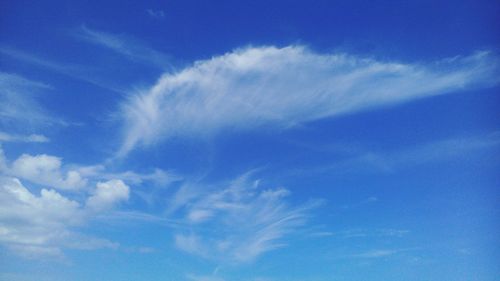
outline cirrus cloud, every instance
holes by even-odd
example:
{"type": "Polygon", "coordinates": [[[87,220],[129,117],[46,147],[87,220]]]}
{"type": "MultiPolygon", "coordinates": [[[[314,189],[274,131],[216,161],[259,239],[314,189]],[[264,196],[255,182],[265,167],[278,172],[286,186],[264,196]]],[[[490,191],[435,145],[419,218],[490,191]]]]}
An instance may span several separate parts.
{"type": "Polygon", "coordinates": [[[405,102],[415,99],[449,93],[471,88],[491,85],[498,82],[498,57],[490,52],[478,52],[470,56],[450,58],[431,63],[402,63],[381,61],[343,54],[320,54],[301,46],[289,46],[284,48],[268,47],[252,47],[238,50],[206,60],[199,61],[179,72],[164,74],[153,87],[132,95],[122,105],[122,114],[124,122],[124,140],[118,155],[123,156],[138,145],[149,145],[162,140],[179,136],[196,136],[211,135],[226,129],[250,129],[261,126],[285,128],[322,118],[405,102]]]}

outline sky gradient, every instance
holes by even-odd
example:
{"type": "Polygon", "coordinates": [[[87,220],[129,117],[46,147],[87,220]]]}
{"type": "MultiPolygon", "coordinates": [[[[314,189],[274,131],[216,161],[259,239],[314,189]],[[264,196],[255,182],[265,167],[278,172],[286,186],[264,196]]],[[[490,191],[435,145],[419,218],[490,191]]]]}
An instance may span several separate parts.
{"type": "Polygon", "coordinates": [[[500,11],[499,1],[352,1],[2,1],[0,13],[0,281],[54,280],[293,281],[417,281],[495,281],[500,275],[499,191],[500,175],[500,62],[498,26],[500,11]]]}

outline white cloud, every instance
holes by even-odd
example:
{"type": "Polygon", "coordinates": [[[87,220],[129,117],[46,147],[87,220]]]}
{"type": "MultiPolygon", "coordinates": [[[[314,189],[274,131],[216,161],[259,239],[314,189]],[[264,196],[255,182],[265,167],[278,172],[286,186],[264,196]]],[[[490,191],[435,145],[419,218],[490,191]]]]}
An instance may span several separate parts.
{"type": "MultiPolygon", "coordinates": [[[[9,125],[18,130],[23,127],[33,127],[43,125],[65,124],[63,122],[52,117],[46,112],[40,104],[38,96],[41,92],[45,91],[51,88],[49,85],[27,79],[15,74],[0,72],[0,101],[0,123],[4,125],[9,125]]],[[[5,138],[10,139],[8,135],[1,133],[0,140],[5,138]]]]}
{"type": "MultiPolygon", "coordinates": [[[[98,185],[96,194],[88,199],[94,203],[88,207],[66,197],[51,189],[41,189],[39,196],[33,193],[16,178],[7,176],[0,176],[0,245],[4,245],[15,254],[27,258],[51,258],[60,259],[64,258],[63,248],[89,250],[104,248],[116,249],[118,244],[105,239],[89,236],[73,230],[80,228],[92,218],[96,211],[104,211],[120,200],[124,200],[128,197],[124,195],[123,186],[117,183],[120,192],[103,190],[103,185],[98,185]]],[[[114,182],[104,183],[111,186],[114,182]]]]}
{"type": "Polygon", "coordinates": [[[9,134],[4,132],[0,132],[0,142],[26,142],[31,143],[29,142],[36,143],[43,143],[51,141],[46,136],[37,134],[25,135],[21,135],[9,134]]]}
{"type": "MultiPolygon", "coordinates": [[[[439,140],[407,148],[389,151],[371,151],[361,150],[356,153],[357,155],[346,160],[342,160],[330,165],[324,165],[308,170],[316,173],[331,172],[340,173],[349,172],[393,172],[406,167],[433,162],[446,161],[452,159],[471,155],[477,151],[494,148],[500,146],[500,132],[497,131],[486,134],[471,136],[452,137],[447,139],[439,140]]],[[[298,173],[293,170],[289,173],[298,173]]],[[[353,206],[344,206],[348,208],[353,206]]]]}
{"type": "MultiPolygon", "coordinates": [[[[175,244],[181,250],[207,258],[239,263],[252,261],[262,254],[284,245],[282,239],[296,230],[306,222],[306,217],[311,208],[317,206],[319,202],[315,201],[301,206],[292,207],[285,201],[289,191],[283,188],[271,189],[261,189],[256,183],[249,180],[248,174],[237,179],[224,188],[210,191],[197,191],[191,196],[174,196],[172,204],[176,206],[172,213],[181,214],[181,218],[189,227],[175,234],[175,244]],[[182,201],[176,202],[180,197],[182,201]]],[[[179,192],[186,193],[188,189],[180,189],[179,192]]]]}
{"type": "Polygon", "coordinates": [[[151,48],[146,46],[140,42],[122,34],[115,34],[94,30],[84,26],[82,26],[75,35],[79,38],[91,43],[107,48],[124,56],[134,61],[146,63],[150,65],[158,66],[163,69],[170,67],[169,58],[164,54],[151,48]]]}
{"type": "Polygon", "coordinates": [[[115,180],[117,179],[104,182],[98,182],[94,194],[87,199],[86,206],[93,210],[100,211],[112,208],[115,205],[120,202],[128,200],[130,191],[128,186],[121,180],[115,180]]]}
{"type": "Polygon", "coordinates": [[[122,106],[124,125],[124,141],[119,154],[125,154],[137,145],[150,145],[163,139],[179,136],[200,136],[213,134],[226,129],[250,129],[263,125],[284,128],[321,118],[405,102],[413,99],[448,93],[480,86],[486,86],[498,82],[498,58],[489,52],[480,52],[467,57],[459,57],[426,64],[410,64],[380,61],[341,54],[319,54],[299,46],[290,46],[285,48],[265,47],[240,49],[211,59],[195,62],[192,66],[173,74],[164,74],[154,86],[149,89],[131,96],[122,106]]]}
{"type": "Polygon", "coordinates": [[[169,183],[181,180],[182,178],[174,173],[165,171],[157,168],[151,172],[147,173],[139,173],[132,171],[119,172],[115,173],[110,172],[106,171],[106,167],[103,165],[95,165],[93,166],[87,166],[79,167],[77,170],[81,175],[98,179],[105,180],[116,179],[114,178],[120,179],[127,183],[135,185],[140,185],[146,182],[151,182],[158,186],[167,186],[169,183]]]}
{"type": "MultiPolygon", "coordinates": [[[[124,93],[123,89],[116,85],[102,79],[101,75],[93,75],[90,73],[95,72],[95,69],[78,65],[63,63],[40,57],[39,56],[6,46],[0,45],[0,53],[22,62],[28,63],[32,65],[38,66],[57,73],[63,75],[86,82],[103,89],[116,92],[121,94],[124,93]]],[[[53,123],[67,124],[59,120],[53,123]]],[[[25,114],[30,113],[29,111],[22,111],[19,113],[25,114]]],[[[38,119],[32,118],[33,122],[38,119]]],[[[0,76],[0,86],[2,81],[0,76]]],[[[38,84],[45,85],[40,83],[38,84]]]]}
{"type": "Polygon", "coordinates": [[[33,155],[23,154],[13,162],[9,171],[7,172],[10,174],[42,185],[49,186],[60,189],[73,190],[81,188],[85,186],[87,182],[87,180],[81,177],[80,173],[74,170],[69,170],[63,176],[61,158],[44,154],[32,156],[33,155]]]}
{"type": "Polygon", "coordinates": [[[7,245],[13,250],[19,254],[25,256],[43,254],[53,256],[61,256],[60,248],[51,244],[56,243],[68,234],[67,227],[71,225],[79,225],[83,220],[83,214],[78,203],[68,199],[53,190],[42,189],[39,196],[34,195],[25,187],[21,183],[17,178],[0,178],[0,242],[7,245]]]}
{"type": "Polygon", "coordinates": [[[379,249],[375,250],[372,250],[350,256],[348,257],[355,258],[372,259],[389,257],[400,253],[406,251],[410,250],[408,249],[379,249]]]}
{"type": "Polygon", "coordinates": [[[165,12],[163,10],[159,10],[147,9],[146,11],[148,15],[152,18],[157,19],[163,19],[165,16],[165,12]]]}
{"type": "MultiPolygon", "coordinates": [[[[85,187],[88,187],[89,183],[94,183],[100,181],[112,181],[118,179],[129,185],[134,185],[139,186],[145,183],[151,183],[156,187],[166,187],[171,183],[182,179],[180,176],[160,169],[154,169],[148,173],[138,173],[130,170],[123,172],[109,172],[105,165],[82,166],[63,164],[62,158],[55,156],[44,154],[35,155],[23,154],[15,160],[11,162],[6,158],[0,145],[0,171],[2,174],[16,177],[41,185],[62,190],[71,191],[80,190],[85,187]]],[[[136,191],[140,195],[144,197],[150,196],[145,192],[136,191]]]]}
{"type": "MultiPolygon", "coordinates": [[[[44,154],[32,156],[25,153],[10,164],[5,157],[3,151],[0,146],[0,243],[15,254],[27,258],[36,258],[41,257],[59,259],[64,259],[63,249],[67,248],[82,250],[89,250],[103,248],[117,249],[118,244],[107,240],[86,235],[74,230],[80,228],[89,221],[112,210],[119,203],[129,199],[129,187],[118,179],[113,179],[103,182],[97,182],[94,189],[87,185],[87,179],[82,178],[78,170],[71,170],[63,166],[60,158],[44,154]],[[80,202],[69,198],[50,188],[57,188],[64,191],[73,191],[78,188],[81,192],[74,198],[79,198],[80,202]],[[38,195],[22,184],[20,179],[47,187],[40,190],[38,195]],[[91,196],[87,195],[90,188],[91,196]]],[[[35,185],[33,189],[38,190],[35,185]]]]}

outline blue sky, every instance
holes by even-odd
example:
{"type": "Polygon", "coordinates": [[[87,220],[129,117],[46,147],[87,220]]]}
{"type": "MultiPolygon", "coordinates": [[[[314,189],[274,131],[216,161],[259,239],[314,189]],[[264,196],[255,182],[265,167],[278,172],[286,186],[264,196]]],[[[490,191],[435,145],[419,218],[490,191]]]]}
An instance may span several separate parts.
{"type": "Polygon", "coordinates": [[[485,1],[36,1],[1,1],[0,22],[0,280],[160,280],[227,281],[475,280],[494,281],[500,274],[499,196],[500,140],[499,89],[500,65],[498,28],[500,3],[485,1]]]}

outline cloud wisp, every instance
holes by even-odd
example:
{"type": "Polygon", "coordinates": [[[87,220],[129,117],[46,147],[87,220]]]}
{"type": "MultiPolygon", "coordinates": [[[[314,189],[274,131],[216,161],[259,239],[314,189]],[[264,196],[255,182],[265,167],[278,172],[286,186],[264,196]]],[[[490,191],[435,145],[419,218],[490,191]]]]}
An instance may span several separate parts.
{"type": "MultiPolygon", "coordinates": [[[[463,137],[455,137],[426,143],[416,146],[403,149],[382,152],[376,151],[359,151],[354,157],[344,160],[338,161],[333,164],[309,169],[309,171],[314,173],[333,172],[337,173],[366,172],[370,173],[375,172],[393,173],[399,169],[430,163],[444,161],[461,157],[473,155],[479,151],[498,148],[500,144],[500,132],[495,131],[487,134],[463,137]]],[[[290,174],[300,172],[297,170],[291,170],[290,174]]]]}
{"type": "Polygon", "coordinates": [[[95,69],[85,66],[63,63],[40,57],[39,56],[6,46],[0,45],[0,54],[7,56],[19,61],[44,68],[58,74],[62,75],[85,82],[106,90],[121,94],[125,93],[125,91],[119,87],[103,80],[99,75],[89,75],[89,73],[97,72],[95,69]]]}
{"type": "MultiPolygon", "coordinates": [[[[138,41],[123,35],[119,35],[106,32],[99,31],[83,26],[78,30],[75,36],[87,42],[103,47],[107,48],[130,59],[132,61],[145,63],[151,65],[164,69],[170,68],[170,58],[166,55],[158,51],[146,46],[138,41]]],[[[160,16],[159,11],[154,13],[158,17],[160,16]]],[[[148,13],[152,14],[148,9],[148,13]]]]}
{"type": "MultiPolygon", "coordinates": [[[[49,114],[41,105],[39,101],[39,95],[45,91],[51,89],[51,86],[43,83],[27,79],[18,75],[10,73],[0,72],[0,100],[3,100],[0,104],[0,123],[4,125],[18,128],[23,127],[33,128],[34,127],[61,124],[65,124],[63,120],[58,120],[49,114]]],[[[4,133],[0,133],[0,140],[6,141],[19,140],[19,138],[11,137],[4,133]]]]}
{"type": "Polygon", "coordinates": [[[146,11],[148,15],[152,18],[157,20],[161,20],[165,18],[165,12],[162,10],[147,9],[146,11]]]}
{"type": "Polygon", "coordinates": [[[290,235],[306,223],[310,211],[321,203],[320,201],[311,201],[301,206],[291,206],[286,199],[290,192],[285,188],[269,189],[264,189],[259,186],[259,181],[250,180],[250,175],[246,174],[229,183],[226,187],[207,192],[193,187],[181,187],[170,203],[176,208],[169,210],[172,214],[180,214],[181,219],[185,224],[184,229],[175,234],[175,245],[182,250],[206,258],[231,263],[243,263],[252,261],[262,254],[280,247],[284,246],[283,238],[290,235]]]}
{"type": "Polygon", "coordinates": [[[498,82],[499,65],[497,55],[487,52],[478,52],[469,56],[452,58],[425,64],[413,64],[381,61],[342,54],[320,54],[300,46],[289,46],[284,48],[268,47],[254,47],[239,49],[221,56],[197,62],[181,71],[163,75],[153,87],[132,95],[122,106],[124,134],[123,144],[118,154],[123,156],[138,145],[149,145],[167,138],[212,135],[225,130],[242,130],[265,126],[277,128],[287,128],[313,120],[406,102],[410,100],[492,85],[498,82]]]}
{"type": "Polygon", "coordinates": [[[3,132],[0,132],[0,142],[15,142],[36,143],[45,143],[50,141],[50,139],[43,135],[37,134],[25,135],[21,135],[11,134],[3,132]]]}

